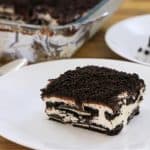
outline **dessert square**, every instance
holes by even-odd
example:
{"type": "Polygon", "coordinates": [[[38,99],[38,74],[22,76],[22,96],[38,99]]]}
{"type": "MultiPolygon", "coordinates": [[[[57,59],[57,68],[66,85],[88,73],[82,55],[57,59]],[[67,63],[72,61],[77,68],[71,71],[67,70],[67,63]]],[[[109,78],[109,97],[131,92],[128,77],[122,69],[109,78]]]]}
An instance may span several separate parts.
{"type": "Polygon", "coordinates": [[[145,84],[143,80],[139,78],[138,74],[131,74],[104,67],[92,66],[81,67],[83,68],[78,67],[74,70],[70,70],[61,75],[55,79],[50,79],[48,84],[45,88],[41,90],[41,96],[46,105],[45,113],[50,117],[48,118],[65,124],[71,124],[75,126],[97,131],[109,135],[114,135],[118,134],[129,121],[135,116],[139,114],[140,103],[143,99],[143,94],[145,90],[145,84]]]}

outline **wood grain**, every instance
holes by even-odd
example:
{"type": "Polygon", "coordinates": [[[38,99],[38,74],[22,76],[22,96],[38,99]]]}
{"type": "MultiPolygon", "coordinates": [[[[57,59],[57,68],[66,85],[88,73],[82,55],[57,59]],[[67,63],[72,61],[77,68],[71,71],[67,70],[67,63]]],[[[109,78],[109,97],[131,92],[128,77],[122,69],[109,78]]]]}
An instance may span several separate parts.
{"type": "MultiPolygon", "coordinates": [[[[112,52],[110,50],[107,46],[104,40],[104,36],[107,29],[112,25],[123,19],[125,19],[129,17],[137,15],[141,15],[145,14],[150,13],[150,1],[148,0],[125,0],[124,4],[121,7],[115,15],[108,21],[104,25],[100,31],[90,40],[72,57],[77,58],[104,58],[119,59],[123,59],[112,52]]],[[[7,140],[1,137],[0,138],[0,150],[29,150],[29,149],[18,145],[7,140]]]]}

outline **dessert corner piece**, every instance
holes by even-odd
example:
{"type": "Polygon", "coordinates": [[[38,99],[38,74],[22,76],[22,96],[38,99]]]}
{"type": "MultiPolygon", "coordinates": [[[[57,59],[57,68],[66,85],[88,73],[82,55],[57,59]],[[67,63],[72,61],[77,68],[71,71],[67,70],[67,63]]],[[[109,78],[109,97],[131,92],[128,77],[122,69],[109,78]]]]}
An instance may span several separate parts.
{"type": "Polygon", "coordinates": [[[63,123],[69,123],[75,126],[97,131],[104,133],[108,135],[115,135],[119,133],[123,128],[134,116],[139,114],[139,105],[143,98],[143,94],[145,89],[145,85],[143,80],[139,78],[138,74],[128,74],[124,72],[120,72],[115,70],[103,67],[93,66],[87,66],[82,68],[79,67],[74,70],[70,70],[61,75],[55,79],[50,79],[48,85],[42,90],[41,96],[43,100],[46,104],[46,113],[49,117],[49,119],[57,121],[63,123]]]}

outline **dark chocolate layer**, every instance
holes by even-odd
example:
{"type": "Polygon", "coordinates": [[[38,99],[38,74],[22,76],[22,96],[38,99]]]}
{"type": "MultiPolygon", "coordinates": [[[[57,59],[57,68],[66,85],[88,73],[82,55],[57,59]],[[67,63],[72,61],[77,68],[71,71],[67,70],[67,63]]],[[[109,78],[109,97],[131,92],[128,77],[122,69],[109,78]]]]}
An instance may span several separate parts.
{"type": "Polygon", "coordinates": [[[139,94],[140,89],[145,87],[144,81],[136,74],[128,74],[124,72],[120,72],[112,69],[102,67],[94,66],[86,66],[88,67],[79,68],[79,67],[75,70],[71,70],[66,72],[59,77],[50,81],[46,88],[42,90],[42,95],[41,93],[42,98],[45,97],[49,97],[53,96],[66,98],[67,99],[71,99],[75,100],[76,104],[79,106],[81,106],[83,102],[101,103],[105,105],[109,106],[113,109],[114,109],[118,110],[120,106],[118,104],[119,99],[116,97],[123,92],[127,92],[127,93],[132,96],[127,99],[128,104],[134,103],[136,99],[131,98],[134,94],[135,96],[139,95],[139,94]]]}
{"type": "Polygon", "coordinates": [[[92,127],[93,126],[86,127],[85,125],[85,127],[78,124],[75,125],[73,125],[73,126],[82,128],[94,131],[101,133],[108,134],[106,135],[114,136],[118,134],[122,131],[123,127],[123,124],[121,124],[117,126],[115,126],[117,127],[112,130],[107,129],[101,126],[96,126],[96,125],[92,127]],[[97,127],[99,127],[103,129],[101,130],[96,128],[97,127]],[[104,129],[105,129],[107,130],[102,130],[104,129]]]}
{"type": "Polygon", "coordinates": [[[10,6],[13,7],[17,16],[23,18],[21,19],[28,23],[39,24],[47,24],[49,23],[45,21],[47,20],[41,20],[37,17],[39,13],[45,14],[49,14],[54,18],[56,19],[59,24],[65,24],[70,23],[80,18],[85,12],[93,7],[101,1],[99,0],[0,0],[0,5],[2,5],[6,7],[10,6]]]}

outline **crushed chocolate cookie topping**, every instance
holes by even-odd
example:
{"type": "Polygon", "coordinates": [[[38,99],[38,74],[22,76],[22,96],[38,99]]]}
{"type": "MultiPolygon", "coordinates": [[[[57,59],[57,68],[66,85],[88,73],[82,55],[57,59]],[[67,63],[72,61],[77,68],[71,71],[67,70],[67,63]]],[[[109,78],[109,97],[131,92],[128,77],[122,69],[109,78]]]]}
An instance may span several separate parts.
{"type": "Polygon", "coordinates": [[[143,87],[145,87],[144,82],[137,74],[128,74],[124,72],[120,72],[115,70],[103,67],[93,66],[88,66],[81,68],[79,67],[75,69],[77,70],[71,70],[66,72],[50,82],[45,89],[42,90],[42,97],[51,97],[49,96],[63,97],[69,99],[74,99],[79,105],[85,102],[102,103],[109,106],[113,108],[118,107],[119,107],[118,103],[118,99],[117,96],[122,93],[126,92],[130,94],[137,93],[143,87]]]}

